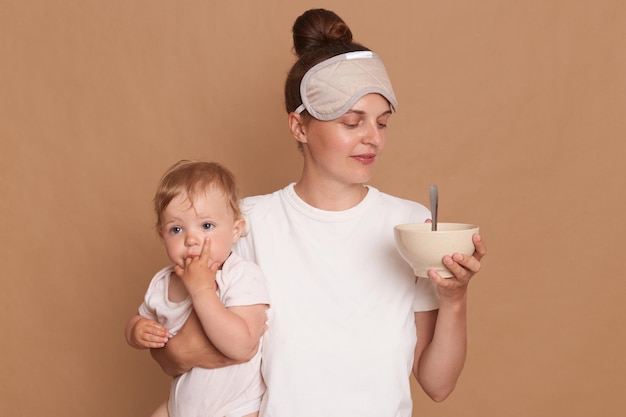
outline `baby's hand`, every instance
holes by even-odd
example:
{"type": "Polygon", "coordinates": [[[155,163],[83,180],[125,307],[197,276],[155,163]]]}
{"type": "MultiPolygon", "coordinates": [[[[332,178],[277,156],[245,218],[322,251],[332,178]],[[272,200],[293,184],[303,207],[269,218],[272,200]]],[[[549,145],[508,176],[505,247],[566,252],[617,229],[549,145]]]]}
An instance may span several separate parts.
{"type": "Polygon", "coordinates": [[[215,291],[216,285],[215,280],[216,274],[220,264],[212,259],[210,255],[210,249],[211,243],[210,238],[206,237],[204,241],[200,256],[186,259],[184,269],[175,265],[175,272],[181,279],[188,292],[192,297],[196,294],[206,290],[215,291]]]}
{"type": "Polygon", "coordinates": [[[163,326],[156,321],[141,317],[137,320],[132,328],[129,337],[129,343],[136,348],[163,348],[169,339],[169,331],[163,326]]]}

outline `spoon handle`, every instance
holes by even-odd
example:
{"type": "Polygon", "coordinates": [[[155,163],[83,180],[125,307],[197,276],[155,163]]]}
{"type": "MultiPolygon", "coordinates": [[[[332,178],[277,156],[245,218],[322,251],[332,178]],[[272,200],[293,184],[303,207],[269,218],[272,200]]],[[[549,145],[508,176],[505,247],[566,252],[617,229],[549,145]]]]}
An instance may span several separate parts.
{"type": "Polygon", "coordinates": [[[432,231],[437,231],[437,223],[438,201],[438,187],[435,185],[431,185],[429,190],[430,206],[432,218],[432,231]]]}

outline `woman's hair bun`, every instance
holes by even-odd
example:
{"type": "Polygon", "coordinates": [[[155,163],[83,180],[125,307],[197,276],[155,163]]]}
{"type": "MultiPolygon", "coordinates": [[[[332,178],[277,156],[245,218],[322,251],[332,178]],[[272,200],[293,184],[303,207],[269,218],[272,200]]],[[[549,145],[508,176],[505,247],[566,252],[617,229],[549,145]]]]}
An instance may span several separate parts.
{"type": "Polygon", "coordinates": [[[331,11],[323,9],[312,9],[307,11],[297,18],[292,28],[295,53],[300,57],[306,54],[308,51],[320,48],[333,43],[351,43],[353,39],[351,30],[343,20],[338,15],[331,11]]]}

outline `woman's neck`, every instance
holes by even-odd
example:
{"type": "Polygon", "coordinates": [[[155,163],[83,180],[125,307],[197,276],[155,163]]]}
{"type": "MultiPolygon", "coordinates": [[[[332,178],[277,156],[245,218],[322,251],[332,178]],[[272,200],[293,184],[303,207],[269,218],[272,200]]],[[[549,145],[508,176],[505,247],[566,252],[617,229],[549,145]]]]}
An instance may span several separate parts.
{"type": "Polygon", "coordinates": [[[322,183],[318,181],[314,182],[302,178],[295,184],[294,189],[297,195],[306,203],[318,209],[330,211],[341,211],[349,209],[356,206],[364,199],[368,192],[368,188],[361,184],[342,184],[330,182],[322,183]]]}

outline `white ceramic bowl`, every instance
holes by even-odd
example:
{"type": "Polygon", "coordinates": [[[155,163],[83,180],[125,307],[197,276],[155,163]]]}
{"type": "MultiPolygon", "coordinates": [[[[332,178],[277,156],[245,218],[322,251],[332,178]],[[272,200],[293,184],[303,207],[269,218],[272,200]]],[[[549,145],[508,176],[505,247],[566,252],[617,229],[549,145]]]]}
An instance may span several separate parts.
{"type": "Polygon", "coordinates": [[[415,223],[398,225],[394,227],[394,235],[397,248],[402,258],[406,260],[413,269],[416,277],[428,277],[428,269],[434,269],[444,278],[453,277],[452,273],[442,264],[442,258],[446,255],[451,255],[455,253],[462,253],[471,256],[475,250],[472,240],[472,235],[479,232],[479,227],[471,224],[455,223],[441,223],[437,224],[437,231],[432,231],[431,223],[415,223]]]}

